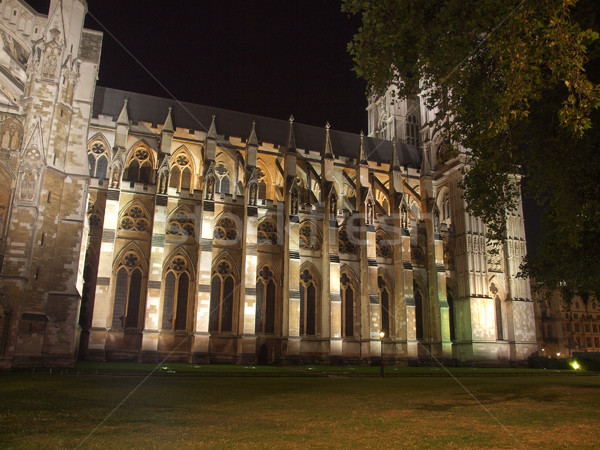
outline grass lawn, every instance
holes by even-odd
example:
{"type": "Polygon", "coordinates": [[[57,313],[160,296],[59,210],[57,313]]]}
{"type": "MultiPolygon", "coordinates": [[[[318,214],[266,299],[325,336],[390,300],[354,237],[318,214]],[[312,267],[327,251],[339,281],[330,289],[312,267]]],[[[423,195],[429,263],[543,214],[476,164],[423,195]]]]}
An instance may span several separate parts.
{"type": "Polygon", "coordinates": [[[457,381],[449,377],[335,377],[276,377],[152,376],[142,383],[143,376],[49,375],[0,374],[0,448],[74,448],[83,442],[80,448],[263,448],[268,447],[311,448],[466,448],[480,447],[497,448],[600,448],[600,376],[523,376],[495,377],[461,376],[457,381]],[[92,432],[139,384],[139,386],[114,413],[92,432]],[[485,409],[467,394],[459,382],[472,393],[485,409]]]}

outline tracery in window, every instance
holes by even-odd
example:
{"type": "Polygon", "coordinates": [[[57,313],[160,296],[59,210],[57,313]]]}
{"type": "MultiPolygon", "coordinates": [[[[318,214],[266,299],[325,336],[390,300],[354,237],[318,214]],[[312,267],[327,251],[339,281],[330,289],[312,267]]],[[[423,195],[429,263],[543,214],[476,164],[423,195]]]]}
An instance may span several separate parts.
{"type": "Polygon", "coordinates": [[[355,283],[352,283],[348,273],[343,270],[340,280],[340,293],[342,301],[342,337],[354,337],[354,313],[356,308],[354,303],[356,295],[356,287],[355,283]]]}
{"type": "Polygon", "coordinates": [[[318,231],[316,227],[313,223],[309,221],[305,221],[300,227],[299,236],[299,247],[303,249],[316,250],[321,249],[321,240],[318,231]]]}
{"type": "Polygon", "coordinates": [[[278,245],[278,238],[277,227],[276,222],[271,219],[264,219],[259,225],[257,231],[257,243],[261,245],[278,245]]]}
{"type": "Polygon", "coordinates": [[[236,221],[230,217],[226,216],[218,220],[217,224],[214,229],[213,233],[213,237],[218,240],[227,241],[238,241],[238,233],[236,223],[236,221]]]}
{"type": "Polygon", "coordinates": [[[406,143],[412,145],[419,145],[419,133],[417,119],[415,115],[410,115],[406,117],[406,143]]]}
{"type": "Polygon", "coordinates": [[[352,235],[348,234],[350,233],[347,227],[342,227],[339,232],[338,239],[338,249],[340,253],[344,253],[353,254],[357,252],[358,248],[356,244],[356,238],[352,235]]]}
{"type": "Polygon", "coordinates": [[[122,256],[117,272],[114,299],[112,328],[140,328],[143,316],[141,309],[143,305],[141,301],[142,297],[142,272],[140,256],[134,250],[129,250],[122,256]]]}
{"type": "Polygon", "coordinates": [[[90,228],[96,228],[102,225],[102,215],[95,204],[96,199],[90,197],[88,205],[87,215],[90,228]]]}
{"type": "Polygon", "coordinates": [[[423,296],[422,291],[419,286],[415,280],[413,280],[413,290],[415,302],[415,316],[416,338],[421,340],[424,336],[423,329],[424,328],[423,324],[424,316],[423,312],[424,307],[423,302],[423,296]]]}
{"type": "Polygon", "coordinates": [[[317,285],[312,272],[308,269],[304,269],[301,273],[299,282],[300,298],[300,335],[306,335],[308,336],[316,334],[316,314],[317,285]]]}
{"type": "Polygon", "coordinates": [[[99,184],[103,184],[104,179],[106,179],[109,159],[108,144],[101,135],[96,135],[88,144],[88,158],[89,172],[91,177],[99,178],[99,184]]]}
{"type": "Polygon", "coordinates": [[[150,222],[148,217],[143,208],[134,202],[126,211],[121,217],[119,225],[119,229],[130,231],[136,231],[145,232],[149,230],[149,226],[150,222]]]}
{"type": "Polygon", "coordinates": [[[269,265],[264,265],[257,275],[256,288],[256,303],[255,326],[255,333],[272,334],[275,332],[276,296],[276,287],[274,281],[274,275],[269,265]]]}
{"type": "Polygon", "coordinates": [[[4,121],[0,127],[0,148],[4,149],[15,150],[19,150],[22,141],[23,135],[23,125],[17,120],[11,117],[9,117],[4,121]]]}
{"type": "Polygon", "coordinates": [[[166,229],[166,233],[167,235],[191,238],[195,237],[194,217],[188,210],[181,208],[169,217],[166,229]]]}
{"type": "Polygon", "coordinates": [[[390,296],[390,289],[386,282],[382,276],[378,276],[378,287],[380,304],[381,312],[381,331],[384,332],[386,337],[388,337],[391,329],[390,325],[390,321],[393,316],[391,313],[390,296]]]}
{"type": "Polygon", "coordinates": [[[226,194],[230,194],[230,182],[229,171],[223,162],[219,162],[215,168],[216,180],[216,184],[215,188],[217,193],[226,194]]]}
{"type": "Polygon", "coordinates": [[[143,183],[148,184],[151,182],[151,178],[153,167],[153,159],[152,150],[144,144],[140,144],[131,151],[129,160],[123,178],[126,181],[143,183]]]}
{"type": "Polygon", "coordinates": [[[211,293],[209,323],[209,332],[231,332],[233,323],[234,286],[235,286],[231,263],[223,260],[216,265],[211,281],[211,293]]]}
{"type": "Polygon", "coordinates": [[[182,256],[175,256],[165,270],[167,273],[165,277],[163,301],[163,308],[162,329],[176,330],[184,330],[188,329],[188,310],[190,290],[190,278],[186,261],[182,256]]]}
{"type": "Polygon", "coordinates": [[[376,255],[381,257],[388,258],[392,257],[392,249],[387,236],[379,229],[376,234],[376,255]]]}
{"type": "Polygon", "coordinates": [[[194,171],[193,163],[191,157],[184,148],[180,148],[173,156],[171,160],[169,186],[176,188],[178,192],[184,189],[189,190],[191,186],[192,175],[194,171]]]}

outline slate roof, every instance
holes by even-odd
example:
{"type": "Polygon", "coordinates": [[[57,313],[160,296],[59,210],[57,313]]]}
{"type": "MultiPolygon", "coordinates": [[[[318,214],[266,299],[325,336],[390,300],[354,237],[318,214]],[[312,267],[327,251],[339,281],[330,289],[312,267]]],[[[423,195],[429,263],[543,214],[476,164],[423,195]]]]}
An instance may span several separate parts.
{"type": "MultiPolygon", "coordinates": [[[[238,137],[247,139],[250,133],[252,122],[256,121],[256,133],[258,140],[278,145],[282,152],[288,141],[289,121],[276,119],[185,102],[126,91],[96,86],[92,115],[95,119],[100,115],[112,116],[115,122],[123,106],[124,99],[129,98],[128,107],[129,118],[134,122],[149,122],[153,124],[162,124],[166,118],[170,106],[174,127],[207,131],[214,113],[216,128],[219,135],[238,137]]],[[[322,153],[325,142],[325,128],[318,127],[294,122],[294,131],[297,149],[310,150],[322,153]]],[[[334,157],[343,156],[356,160],[359,152],[360,135],[331,129],[330,133],[334,157]]],[[[389,141],[366,137],[365,142],[367,158],[371,161],[390,163],[392,155],[392,143],[389,141]]],[[[398,143],[397,147],[400,164],[418,169],[421,165],[421,152],[416,146],[398,143]]]]}

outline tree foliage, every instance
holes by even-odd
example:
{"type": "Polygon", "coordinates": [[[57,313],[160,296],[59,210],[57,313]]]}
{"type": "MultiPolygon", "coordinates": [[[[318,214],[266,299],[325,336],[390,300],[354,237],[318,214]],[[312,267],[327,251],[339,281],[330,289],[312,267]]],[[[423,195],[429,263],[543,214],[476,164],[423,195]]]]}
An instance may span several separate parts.
{"type": "Polygon", "coordinates": [[[523,272],[552,286],[567,286],[570,292],[597,295],[600,275],[600,195],[598,184],[600,177],[600,118],[599,111],[600,47],[598,43],[599,1],[589,0],[343,0],[343,11],[362,16],[362,25],[349,46],[357,74],[367,81],[369,91],[380,95],[392,84],[398,87],[396,95],[401,98],[420,92],[427,106],[440,112],[433,124],[453,142],[467,148],[468,166],[463,183],[464,193],[470,212],[485,219],[490,239],[501,241],[505,236],[506,216],[517,208],[521,188],[545,207],[544,224],[547,232],[536,255],[528,255],[523,272]]]}

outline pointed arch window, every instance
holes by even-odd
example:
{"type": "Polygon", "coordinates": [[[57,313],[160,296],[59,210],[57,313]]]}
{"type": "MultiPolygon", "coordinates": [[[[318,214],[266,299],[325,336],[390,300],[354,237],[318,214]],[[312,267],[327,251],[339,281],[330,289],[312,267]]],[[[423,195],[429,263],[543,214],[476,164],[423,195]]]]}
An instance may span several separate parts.
{"type": "Polygon", "coordinates": [[[19,150],[22,141],[24,129],[22,124],[17,120],[13,118],[8,118],[3,121],[0,127],[0,148],[5,149],[15,150],[19,150]]]}
{"type": "Polygon", "coordinates": [[[264,177],[261,177],[258,183],[258,198],[264,200],[268,199],[267,198],[267,185],[265,181],[264,177]]]}
{"type": "Polygon", "coordinates": [[[209,323],[209,332],[231,332],[233,323],[234,288],[235,282],[230,263],[226,261],[221,261],[217,266],[213,274],[211,281],[211,293],[209,323]]]}
{"type": "Polygon", "coordinates": [[[273,334],[275,331],[276,295],[276,287],[274,282],[273,273],[266,264],[258,273],[256,285],[256,301],[255,332],[258,334],[273,334]]]}
{"type": "Polygon", "coordinates": [[[501,300],[499,296],[500,295],[496,295],[494,300],[496,316],[496,317],[497,340],[504,340],[503,331],[502,309],[501,300]]]}
{"type": "Polygon", "coordinates": [[[139,204],[133,203],[126,211],[122,216],[119,225],[119,229],[130,231],[136,231],[145,232],[149,230],[150,226],[150,221],[146,213],[139,204]]]}
{"type": "Polygon", "coordinates": [[[455,319],[454,317],[455,309],[453,296],[447,288],[447,299],[449,310],[448,309],[449,315],[450,338],[451,341],[455,341],[456,337],[455,324],[455,319]]]}
{"type": "Polygon", "coordinates": [[[117,271],[114,300],[112,326],[114,328],[141,328],[142,316],[142,280],[143,276],[140,263],[140,259],[136,252],[130,251],[125,254],[117,271]]]}
{"type": "Polygon", "coordinates": [[[389,336],[390,330],[390,321],[393,316],[391,313],[391,302],[390,289],[386,282],[382,276],[378,276],[378,285],[380,301],[381,313],[381,329],[385,334],[385,336],[389,336]]]}
{"type": "Polygon", "coordinates": [[[216,193],[226,194],[230,194],[230,184],[229,171],[223,162],[219,162],[215,168],[216,180],[216,193]]]}
{"type": "Polygon", "coordinates": [[[179,210],[170,217],[166,228],[166,232],[167,236],[178,236],[188,238],[193,238],[195,235],[194,216],[190,213],[184,210],[179,210]]]}
{"type": "Polygon", "coordinates": [[[101,213],[96,205],[96,199],[90,197],[88,205],[87,215],[90,228],[97,228],[101,226],[103,221],[101,213]]]}
{"type": "Polygon", "coordinates": [[[346,227],[340,229],[338,237],[338,249],[340,253],[356,254],[358,248],[356,245],[357,241],[355,236],[351,235],[346,227]]]}
{"type": "Polygon", "coordinates": [[[191,159],[184,150],[181,150],[175,154],[171,164],[171,171],[169,185],[171,187],[175,187],[178,192],[184,189],[189,190],[192,186],[192,181],[193,167],[191,159]]]}
{"type": "Polygon", "coordinates": [[[413,279],[413,288],[415,303],[415,316],[416,338],[421,340],[424,336],[423,328],[423,297],[417,283],[413,279]]]}
{"type": "Polygon", "coordinates": [[[89,172],[91,177],[99,178],[99,183],[101,186],[106,178],[108,166],[108,156],[107,145],[102,138],[98,138],[91,141],[88,146],[88,156],[89,172]]]}
{"type": "Polygon", "coordinates": [[[414,145],[418,146],[420,142],[419,141],[419,133],[417,119],[416,115],[409,115],[406,119],[406,138],[405,140],[407,144],[414,145]]]}
{"type": "Polygon", "coordinates": [[[265,219],[259,224],[257,232],[257,240],[258,244],[263,245],[278,245],[278,236],[276,224],[273,220],[269,219],[265,219]]]}
{"type": "Polygon", "coordinates": [[[300,292],[300,335],[304,335],[308,336],[316,334],[316,325],[317,287],[313,274],[308,269],[304,269],[300,276],[299,288],[300,292]]]}
{"type": "Polygon", "coordinates": [[[214,229],[213,234],[214,239],[225,241],[229,240],[233,241],[237,241],[238,237],[238,233],[236,223],[236,221],[230,217],[225,216],[219,219],[214,229]]]}
{"type": "Polygon", "coordinates": [[[184,330],[188,329],[188,320],[190,284],[190,278],[187,271],[187,265],[183,257],[177,256],[172,261],[168,268],[165,282],[163,308],[162,329],[184,330]]]}
{"type": "Polygon", "coordinates": [[[392,255],[392,250],[386,235],[382,231],[378,230],[376,234],[376,256],[386,258],[390,258],[392,255]]]}
{"type": "Polygon", "coordinates": [[[354,283],[352,283],[347,273],[343,272],[340,278],[340,293],[342,301],[342,336],[347,338],[354,336],[354,327],[355,309],[356,288],[354,283]]]}
{"type": "Polygon", "coordinates": [[[306,221],[301,225],[299,233],[299,247],[305,249],[313,250],[317,250],[321,248],[321,240],[316,226],[312,222],[306,221]]]}
{"type": "Polygon", "coordinates": [[[126,168],[123,179],[126,181],[143,183],[148,184],[151,182],[152,168],[152,153],[150,149],[143,145],[140,145],[132,151],[132,155],[126,168]]]}

